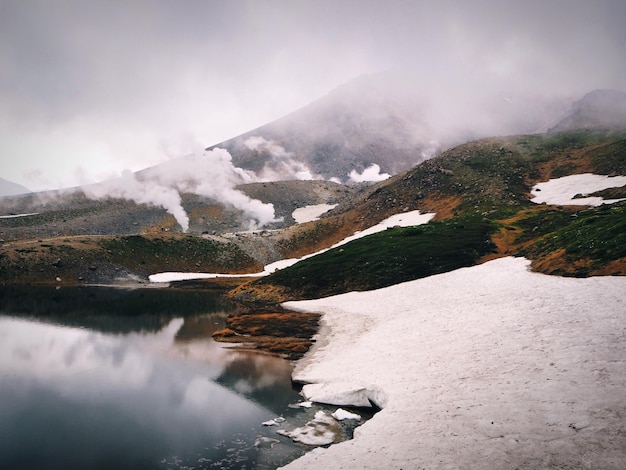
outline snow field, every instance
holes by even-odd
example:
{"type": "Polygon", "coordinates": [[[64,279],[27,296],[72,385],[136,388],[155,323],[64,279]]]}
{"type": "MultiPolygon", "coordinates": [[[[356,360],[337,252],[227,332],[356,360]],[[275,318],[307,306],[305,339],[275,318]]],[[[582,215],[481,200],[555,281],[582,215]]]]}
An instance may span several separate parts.
{"type": "Polygon", "coordinates": [[[554,277],[530,272],[527,259],[511,257],[369,292],[349,293],[323,299],[285,303],[286,308],[324,313],[320,341],[297,363],[293,378],[305,384],[303,392],[307,400],[346,405],[359,389],[384,409],[355,431],[355,439],[310,453],[288,465],[287,469],[354,468],[533,468],[549,467],[622,468],[626,467],[626,393],[626,277],[598,277],[583,279],[554,277]]]}

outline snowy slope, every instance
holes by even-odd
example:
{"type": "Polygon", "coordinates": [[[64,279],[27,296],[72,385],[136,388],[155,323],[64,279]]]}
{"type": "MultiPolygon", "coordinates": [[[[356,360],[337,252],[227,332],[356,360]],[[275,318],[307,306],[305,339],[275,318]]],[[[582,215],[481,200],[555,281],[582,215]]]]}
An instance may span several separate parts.
{"type": "Polygon", "coordinates": [[[293,379],[307,384],[303,391],[307,399],[342,404],[365,393],[384,409],[356,431],[354,440],[314,451],[285,467],[290,469],[355,468],[622,468],[626,467],[626,436],[623,419],[626,408],[626,299],[626,277],[599,277],[583,279],[555,277],[529,272],[529,262],[522,258],[504,258],[491,262],[374,291],[345,294],[324,299],[286,303],[287,308],[324,313],[321,339],[297,366],[293,379]]]}

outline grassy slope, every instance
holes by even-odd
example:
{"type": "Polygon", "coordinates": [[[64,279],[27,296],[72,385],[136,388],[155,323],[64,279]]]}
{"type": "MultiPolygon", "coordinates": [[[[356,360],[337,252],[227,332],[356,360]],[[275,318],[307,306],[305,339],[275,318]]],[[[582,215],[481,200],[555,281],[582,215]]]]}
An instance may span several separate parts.
{"type": "Polygon", "coordinates": [[[474,264],[476,260],[494,249],[489,236],[494,229],[493,224],[480,216],[470,215],[417,227],[397,228],[378,233],[352,242],[314,257],[291,268],[279,271],[270,277],[258,281],[258,286],[278,284],[305,298],[330,295],[339,292],[377,288],[474,264]]]}
{"type": "Polygon", "coordinates": [[[549,273],[576,276],[599,274],[626,274],[626,226],[623,203],[599,208],[569,207],[547,207],[529,202],[530,189],[534,183],[555,177],[584,172],[626,175],[626,134],[597,131],[578,131],[551,135],[538,135],[481,140],[457,147],[407,172],[378,185],[353,204],[352,210],[365,214],[376,214],[375,220],[404,209],[438,210],[440,220],[426,227],[390,230],[359,240],[304,261],[234,291],[233,295],[249,299],[283,300],[319,297],[354,290],[367,290],[474,264],[496,256],[521,255],[532,258],[535,269],[549,273]]]}

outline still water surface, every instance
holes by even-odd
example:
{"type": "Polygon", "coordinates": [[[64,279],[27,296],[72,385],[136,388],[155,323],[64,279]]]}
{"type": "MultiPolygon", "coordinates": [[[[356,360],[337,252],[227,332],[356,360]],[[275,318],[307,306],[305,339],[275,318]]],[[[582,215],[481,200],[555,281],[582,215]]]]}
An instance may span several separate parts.
{"type": "Polygon", "coordinates": [[[291,366],[287,361],[271,356],[230,350],[212,341],[211,334],[224,326],[224,318],[239,307],[224,299],[219,292],[164,289],[61,288],[0,287],[0,468],[103,468],[276,468],[302,455],[307,450],[276,434],[275,429],[262,426],[263,422],[281,415],[298,422],[306,420],[308,411],[288,407],[302,399],[290,382],[291,366]],[[262,437],[279,440],[271,445],[253,446],[262,437]]]}

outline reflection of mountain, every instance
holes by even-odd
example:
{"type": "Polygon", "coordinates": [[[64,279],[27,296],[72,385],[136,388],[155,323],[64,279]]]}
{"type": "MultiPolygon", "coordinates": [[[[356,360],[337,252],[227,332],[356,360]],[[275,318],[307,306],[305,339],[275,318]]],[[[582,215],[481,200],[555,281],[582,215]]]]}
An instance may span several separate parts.
{"type": "Polygon", "coordinates": [[[228,363],[222,373],[215,379],[216,383],[220,384],[233,391],[248,398],[279,415],[285,414],[285,399],[296,402],[301,399],[291,381],[292,366],[285,360],[274,356],[241,352],[235,359],[228,363]]]}
{"type": "Polygon", "coordinates": [[[185,342],[204,339],[211,338],[213,333],[218,330],[224,328],[224,321],[225,315],[221,311],[218,319],[216,315],[208,315],[194,316],[185,318],[184,322],[180,328],[176,333],[175,337],[175,341],[180,342],[185,342]]]}
{"type": "Polygon", "coordinates": [[[34,318],[48,322],[64,325],[82,327],[107,333],[124,333],[142,331],[159,331],[174,318],[213,312],[235,312],[238,306],[226,300],[220,293],[208,291],[197,291],[158,289],[129,289],[94,287],[84,287],[68,288],[21,286],[0,286],[0,313],[12,316],[34,318]]]}

